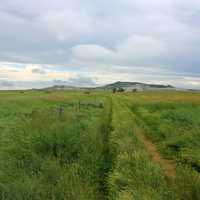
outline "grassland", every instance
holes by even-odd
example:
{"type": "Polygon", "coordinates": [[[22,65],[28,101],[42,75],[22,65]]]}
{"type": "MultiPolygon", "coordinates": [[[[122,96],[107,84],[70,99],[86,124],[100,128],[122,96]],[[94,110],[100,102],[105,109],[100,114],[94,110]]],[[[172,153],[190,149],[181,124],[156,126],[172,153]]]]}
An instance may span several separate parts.
{"type": "Polygon", "coordinates": [[[41,200],[45,199],[72,200],[146,200],[179,200],[196,200],[200,199],[200,94],[185,92],[157,92],[117,93],[95,92],[88,94],[77,91],[55,91],[51,92],[39,91],[28,91],[24,92],[14,91],[0,92],[0,200],[41,200]],[[166,173],[165,162],[159,162],[162,160],[169,160],[176,171],[173,177],[166,173]],[[156,147],[155,148],[161,159],[155,160],[148,148],[143,138],[156,147]]]}

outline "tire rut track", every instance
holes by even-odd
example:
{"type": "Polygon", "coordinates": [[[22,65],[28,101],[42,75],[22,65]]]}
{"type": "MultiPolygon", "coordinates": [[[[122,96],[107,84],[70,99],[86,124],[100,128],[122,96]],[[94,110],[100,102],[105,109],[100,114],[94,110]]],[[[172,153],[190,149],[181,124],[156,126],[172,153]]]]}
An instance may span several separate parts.
{"type": "Polygon", "coordinates": [[[164,158],[157,149],[156,145],[153,143],[148,139],[141,133],[142,134],[137,133],[137,131],[134,132],[138,134],[136,134],[139,140],[142,142],[155,163],[159,164],[163,170],[166,176],[167,177],[172,180],[174,180],[176,177],[176,169],[174,161],[170,159],[164,158]]]}
{"type": "MultiPolygon", "coordinates": [[[[159,165],[162,169],[166,177],[170,179],[168,180],[174,181],[176,177],[176,166],[175,162],[171,159],[164,158],[160,153],[157,148],[155,144],[150,140],[142,133],[140,131],[136,126],[133,130],[139,140],[145,147],[147,151],[152,158],[153,162],[159,165]]],[[[130,114],[133,116],[134,116],[134,112],[133,114],[128,108],[128,106],[127,104],[123,104],[123,106],[121,102],[121,106],[125,109],[129,110],[130,114]]]]}

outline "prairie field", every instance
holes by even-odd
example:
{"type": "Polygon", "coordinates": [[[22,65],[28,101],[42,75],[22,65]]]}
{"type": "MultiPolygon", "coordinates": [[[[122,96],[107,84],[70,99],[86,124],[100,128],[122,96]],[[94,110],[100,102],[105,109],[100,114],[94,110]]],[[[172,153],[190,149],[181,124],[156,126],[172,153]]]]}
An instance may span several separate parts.
{"type": "Polygon", "coordinates": [[[163,91],[129,92],[118,92],[114,93],[97,91],[88,92],[78,91],[28,91],[0,91],[0,200],[45,200],[49,199],[56,200],[200,200],[200,93],[190,92],[163,91]]]}

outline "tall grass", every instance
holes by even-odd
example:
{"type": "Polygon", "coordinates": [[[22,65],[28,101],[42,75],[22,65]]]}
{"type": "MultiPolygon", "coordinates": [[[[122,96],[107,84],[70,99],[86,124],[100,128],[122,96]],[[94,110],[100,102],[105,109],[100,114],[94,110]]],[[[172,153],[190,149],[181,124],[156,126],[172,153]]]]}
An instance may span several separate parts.
{"type": "Polygon", "coordinates": [[[0,104],[0,200],[41,200],[45,199],[72,200],[141,200],[145,199],[160,200],[171,200],[175,199],[196,200],[200,198],[199,161],[199,129],[200,123],[198,98],[196,95],[194,102],[187,96],[187,101],[176,102],[170,101],[171,96],[179,100],[187,95],[173,93],[159,93],[157,97],[154,93],[118,94],[94,93],[87,95],[80,92],[54,92],[50,93],[38,92],[26,92],[22,93],[9,93],[1,94],[0,104]],[[158,147],[164,155],[177,160],[177,175],[174,183],[169,182],[159,164],[153,162],[145,147],[138,137],[141,132],[145,133],[158,147]],[[164,96],[164,101],[159,99],[164,96]]]}
{"type": "Polygon", "coordinates": [[[67,110],[67,112],[63,112],[61,116],[50,109],[41,109],[35,110],[27,117],[19,118],[16,126],[6,134],[1,134],[0,149],[0,199],[14,199],[18,200],[25,199],[61,199],[78,200],[99,199],[106,198],[107,194],[106,178],[112,164],[110,147],[109,142],[110,124],[112,112],[111,104],[108,101],[103,108],[89,107],[84,108],[67,110]]]}
{"type": "Polygon", "coordinates": [[[109,194],[108,179],[109,174],[111,173],[114,162],[115,153],[114,149],[115,150],[113,145],[110,140],[112,128],[112,100],[109,98],[107,101],[107,103],[103,113],[102,114],[100,125],[100,130],[101,136],[100,140],[102,148],[101,155],[101,161],[99,165],[98,175],[99,177],[99,181],[98,179],[99,185],[99,189],[102,195],[103,200],[104,199],[107,199],[109,194]]]}
{"type": "Polygon", "coordinates": [[[115,95],[113,98],[114,105],[113,108],[113,125],[115,128],[112,134],[112,138],[111,140],[116,147],[116,158],[113,170],[109,177],[109,184],[110,190],[109,199],[113,200],[116,199],[122,200],[129,199],[134,199],[138,200],[145,199],[175,199],[175,195],[172,191],[166,180],[163,172],[161,168],[151,160],[142,143],[138,140],[136,130],[137,132],[135,120],[133,115],[126,104],[128,103],[121,97],[115,95]]]}
{"type": "Polygon", "coordinates": [[[174,101],[168,102],[162,101],[135,103],[131,106],[133,112],[137,117],[137,123],[146,135],[148,137],[157,144],[158,147],[164,156],[168,157],[175,160],[177,164],[177,174],[175,184],[173,185],[173,189],[176,193],[178,195],[177,199],[192,199],[196,200],[200,199],[200,174],[199,176],[200,168],[200,150],[199,152],[200,146],[199,140],[200,138],[200,106],[198,103],[186,102],[185,103],[183,98],[182,102],[178,102],[174,101]]]}

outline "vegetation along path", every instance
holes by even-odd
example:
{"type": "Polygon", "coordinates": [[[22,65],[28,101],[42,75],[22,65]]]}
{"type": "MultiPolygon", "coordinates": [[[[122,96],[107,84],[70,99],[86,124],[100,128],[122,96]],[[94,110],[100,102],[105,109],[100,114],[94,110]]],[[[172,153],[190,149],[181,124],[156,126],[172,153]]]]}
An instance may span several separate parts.
{"type": "Polygon", "coordinates": [[[148,150],[143,143],[143,142],[139,137],[139,126],[137,129],[136,116],[131,110],[132,100],[118,94],[113,94],[112,98],[113,102],[113,107],[112,124],[115,130],[111,132],[111,144],[114,144],[114,148],[116,149],[116,156],[114,160],[114,164],[112,170],[109,174],[108,180],[109,188],[112,188],[109,192],[109,196],[111,200],[142,200],[146,199],[151,200],[169,200],[169,199],[173,200],[177,199],[171,185],[167,180],[165,176],[164,171],[158,163],[154,162],[149,154],[148,150]]]}
{"type": "MultiPolygon", "coordinates": [[[[174,161],[170,159],[164,158],[157,149],[156,145],[143,134],[139,129],[135,123],[134,129],[134,133],[135,133],[137,138],[139,139],[141,143],[143,143],[147,151],[150,155],[152,158],[153,162],[156,162],[154,163],[159,164],[166,176],[168,178],[173,181],[175,179],[176,175],[176,169],[174,161]]],[[[129,107],[128,103],[126,106],[129,107]]],[[[132,114],[134,115],[135,114],[131,112],[131,114],[132,114]]],[[[129,110],[130,113],[130,109],[126,109],[129,110]]]]}
{"type": "MultiPolygon", "coordinates": [[[[154,162],[158,163],[162,168],[166,176],[172,180],[174,180],[176,175],[175,165],[173,161],[174,160],[167,159],[163,157],[157,149],[155,144],[154,144],[142,134],[137,134],[138,138],[145,146],[147,150],[151,156],[154,162]]],[[[135,132],[137,132],[136,130],[135,132]]]]}

